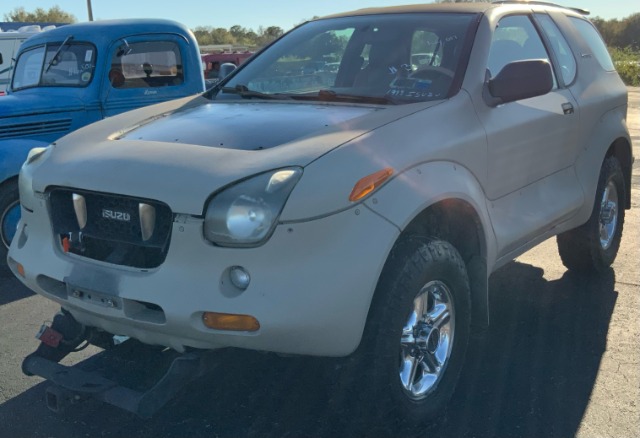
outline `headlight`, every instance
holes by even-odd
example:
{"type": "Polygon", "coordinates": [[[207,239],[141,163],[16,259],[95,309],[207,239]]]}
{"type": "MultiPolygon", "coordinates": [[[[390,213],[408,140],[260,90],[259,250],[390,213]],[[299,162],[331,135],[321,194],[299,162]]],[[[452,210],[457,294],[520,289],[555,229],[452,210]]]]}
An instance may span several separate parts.
{"type": "Polygon", "coordinates": [[[207,205],[204,226],[204,237],[213,243],[223,246],[256,246],[264,242],[270,235],[275,227],[278,218],[291,192],[302,174],[302,168],[287,168],[261,174],[239,182],[214,195],[207,205]]]}

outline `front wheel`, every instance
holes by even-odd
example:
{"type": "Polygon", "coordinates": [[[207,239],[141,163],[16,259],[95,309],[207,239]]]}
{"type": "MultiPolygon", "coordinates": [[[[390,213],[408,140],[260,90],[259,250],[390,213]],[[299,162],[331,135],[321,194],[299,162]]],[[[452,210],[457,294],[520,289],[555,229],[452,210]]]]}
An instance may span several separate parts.
{"type": "Polygon", "coordinates": [[[625,213],[624,202],[626,198],[626,190],[623,173],[619,161],[614,156],[606,158],[601,168],[593,210],[588,222],[578,228],[568,231],[557,236],[558,249],[564,266],[571,270],[579,272],[602,272],[612,265],[616,257],[621,241],[625,213]]]}
{"type": "Polygon", "coordinates": [[[371,388],[376,393],[367,395],[367,402],[373,402],[382,415],[390,414],[395,418],[401,417],[410,422],[419,422],[431,417],[443,409],[453,393],[464,361],[470,331],[470,287],[464,262],[455,248],[447,242],[436,240],[432,241],[410,241],[399,245],[394,251],[377,287],[366,330],[356,361],[372,372],[362,372],[361,388],[371,388]]]}
{"type": "Polygon", "coordinates": [[[20,210],[17,179],[13,179],[0,186],[0,269],[6,266],[6,260],[9,246],[16,233],[21,214],[20,210]]]}

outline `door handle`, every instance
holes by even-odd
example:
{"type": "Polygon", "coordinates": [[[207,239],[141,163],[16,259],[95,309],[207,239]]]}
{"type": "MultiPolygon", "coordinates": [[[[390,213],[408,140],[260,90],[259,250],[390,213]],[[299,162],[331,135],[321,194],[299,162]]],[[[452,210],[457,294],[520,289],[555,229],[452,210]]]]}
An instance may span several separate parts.
{"type": "Polygon", "coordinates": [[[567,102],[562,104],[562,107],[564,115],[569,115],[574,113],[574,109],[573,105],[569,102],[567,102]]]}

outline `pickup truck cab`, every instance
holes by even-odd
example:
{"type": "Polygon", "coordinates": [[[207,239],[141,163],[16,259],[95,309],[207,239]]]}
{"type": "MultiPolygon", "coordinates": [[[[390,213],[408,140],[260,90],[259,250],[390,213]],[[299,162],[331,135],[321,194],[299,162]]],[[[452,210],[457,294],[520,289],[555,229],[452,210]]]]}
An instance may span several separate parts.
{"type": "Polygon", "coordinates": [[[22,44],[17,55],[8,95],[0,98],[0,264],[5,265],[7,249],[14,235],[20,216],[17,183],[19,170],[33,147],[46,146],[70,132],[106,117],[147,105],[204,92],[204,85],[198,44],[189,28],[173,21],[150,19],[132,19],[71,24],[34,35],[22,44]]]}

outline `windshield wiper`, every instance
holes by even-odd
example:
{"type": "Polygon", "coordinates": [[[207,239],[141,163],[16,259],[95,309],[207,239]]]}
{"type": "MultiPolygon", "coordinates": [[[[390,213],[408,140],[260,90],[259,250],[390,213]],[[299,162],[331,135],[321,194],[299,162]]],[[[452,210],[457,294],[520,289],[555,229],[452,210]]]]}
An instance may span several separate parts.
{"type": "Polygon", "coordinates": [[[244,98],[251,98],[270,99],[277,100],[288,99],[292,98],[288,95],[280,94],[269,94],[249,89],[246,85],[239,84],[234,87],[222,87],[221,91],[228,93],[237,94],[244,98]]]}
{"type": "Polygon", "coordinates": [[[50,61],[45,70],[45,73],[47,73],[56,60],[62,50],[68,43],[74,37],[70,34],[63,42],[59,47],[50,61]]]}
{"type": "Polygon", "coordinates": [[[357,95],[338,93],[332,90],[322,89],[318,91],[317,95],[291,95],[291,98],[297,100],[314,100],[326,102],[336,102],[359,103],[384,104],[398,104],[395,100],[385,96],[373,96],[357,95]]]}

